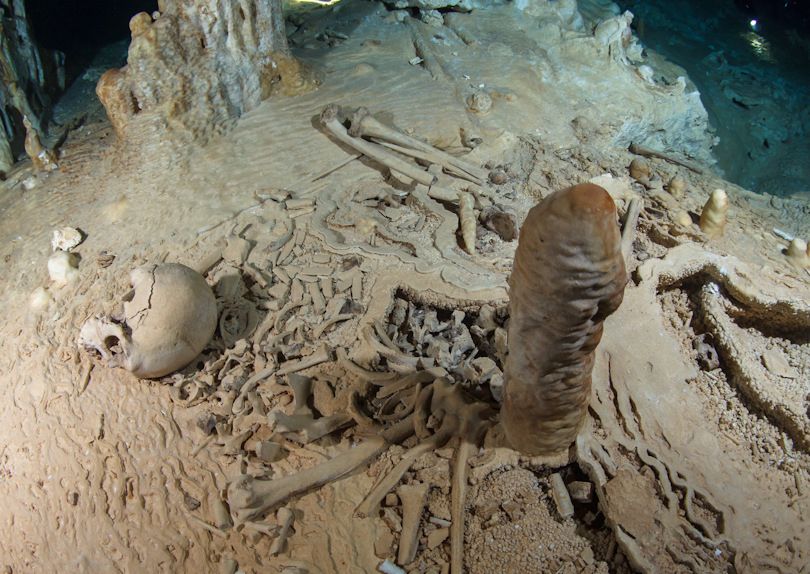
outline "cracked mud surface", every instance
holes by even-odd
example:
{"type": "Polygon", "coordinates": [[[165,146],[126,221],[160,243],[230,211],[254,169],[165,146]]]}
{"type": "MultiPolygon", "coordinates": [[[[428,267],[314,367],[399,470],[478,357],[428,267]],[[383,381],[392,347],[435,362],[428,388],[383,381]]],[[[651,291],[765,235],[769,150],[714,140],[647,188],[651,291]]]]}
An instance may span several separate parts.
{"type": "MultiPolygon", "coordinates": [[[[324,104],[336,100],[392,114],[396,124],[439,145],[458,146],[458,127],[483,133],[484,143],[466,158],[504,168],[507,182],[485,187],[491,201],[511,210],[520,223],[533,203],[557,188],[594,178],[610,192],[622,213],[630,197],[644,197],[645,206],[629,267],[633,277],[619,311],[608,319],[597,356],[589,421],[570,460],[527,459],[498,446],[490,435],[468,460],[464,569],[471,573],[512,572],[807,572],[809,536],[810,456],[807,451],[809,276],[786,263],[770,230],[782,215],[730,184],[731,218],[724,237],[707,243],[695,225],[683,229],[670,222],[668,201],[626,176],[632,156],[585,122],[572,131],[560,117],[571,112],[561,103],[539,137],[519,131],[536,95],[516,78],[511,99],[497,96],[491,114],[480,117],[467,113],[464,87],[432,76],[373,43],[359,49],[372,32],[360,25],[350,40],[330,50],[316,43],[301,50],[329,53],[323,87],[310,95],[271,101],[241,120],[235,131],[203,150],[120,149],[109,144],[109,126],[95,123],[70,136],[57,172],[32,191],[4,190],[0,253],[9,269],[0,299],[8,312],[1,325],[0,496],[7,506],[0,522],[0,565],[13,572],[215,571],[236,564],[246,572],[370,572],[385,558],[396,560],[404,520],[399,486],[427,486],[426,503],[418,521],[416,557],[407,571],[439,573],[449,565],[454,441],[420,454],[369,518],[354,516],[365,496],[418,442],[410,438],[344,478],[283,501],[293,516],[289,537],[278,544],[285,516],[277,507],[236,527],[227,487],[244,474],[271,481],[316,467],[366,443],[414,407],[420,371],[441,369],[475,399],[496,408],[505,342],[507,279],[515,246],[479,225],[475,257],[459,249],[454,208],[384,177],[375,164],[355,160],[310,123],[324,104]],[[220,320],[215,337],[201,356],[183,371],[151,383],[96,364],[75,345],[80,324],[93,313],[114,313],[133,266],[163,259],[202,268],[217,297],[220,320]],[[39,315],[28,310],[27,299],[33,289],[46,283],[51,228],[73,225],[85,231],[79,281],[53,293],[54,302],[39,315]],[[557,472],[573,494],[575,483],[590,485],[570,517],[561,518],[550,479],[557,472]],[[717,365],[707,362],[703,337],[717,354],[717,365]],[[250,242],[246,256],[235,237],[250,242]]],[[[718,181],[653,158],[650,163],[660,183],[677,173],[688,182],[680,207],[696,213],[718,181]]],[[[459,29],[482,40],[498,31],[494,19],[459,29]]],[[[412,47],[413,35],[391,28],[385,41],[412,47]]],[[[527,48],[513,38],[492,53],[513,54],[527,48]]],[[[519,61],[512,68],[496,67],[500,78],[523,72],[519,61]]],[[[486,61],[477,73],[495,74],[486,61]]]]}

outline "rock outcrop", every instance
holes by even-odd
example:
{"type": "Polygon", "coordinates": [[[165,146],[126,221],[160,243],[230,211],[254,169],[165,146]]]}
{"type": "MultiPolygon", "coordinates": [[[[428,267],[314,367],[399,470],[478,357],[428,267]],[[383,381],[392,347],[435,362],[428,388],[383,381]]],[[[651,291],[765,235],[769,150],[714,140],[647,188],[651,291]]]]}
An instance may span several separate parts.
{"type": "Polygon", "coordinates": [[[26,131],[22,118],[27,116],[36,132],[43,132],[43,118],[55,95],[64,90],[65,79],[64,70],[64,55],[60,52],[52,52],[41,47],[33,36],[23,0],[0,0],[0,146],[0,173],[7,172],[22,149],[26,131]]]}
{"type": "Polygon", "coordinates": [[[256,106],[273,92],[303,85],[297,64],[289,55],[284,29],[281,1],[235,0],[166,0],[159,3],[160,10],[152,15],[140,12],[129,21],[132,38],[126,67],[107,71],[100,79],[96,90],[119,137],[125,139],[128,128],[135,116],[144,112],[153,112],[173,135],[203,143],[214,133],[223,131],[240,115],[256,106]]]}

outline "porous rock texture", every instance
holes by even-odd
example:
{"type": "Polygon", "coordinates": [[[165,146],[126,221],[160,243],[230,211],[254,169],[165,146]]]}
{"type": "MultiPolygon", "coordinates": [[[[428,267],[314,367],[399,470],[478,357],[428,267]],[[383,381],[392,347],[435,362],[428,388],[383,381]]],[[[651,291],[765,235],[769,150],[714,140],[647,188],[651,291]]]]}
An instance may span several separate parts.
{"type": "Polygon", "coordinates": [[[552,194],[530,211],[522,227],[510,283],[509,353],[505,373],[505,397],[501,419],[509,442],[517,450],[531,455],[550,454],[565,449],[573,442],[585,416],[590,395],[594,351],[602,336],[603,322],[621,303],[627,279],[614,203],[607,191],[595,184],[580,184],[552,194]]]}
{"type": "Polygon", "coordinates": [[[281,85],[284,77],[298,77],[296,65],[289,55],[283,23],[281,1],[191,0],[161,1],[157,20],[145,13],[136,14],[129,23],[132,36],[126,67],[107,71],[100,79],[96,90],[119,137],[123,138],[133,118],[144,111],[155,112],[173,135],[204,142],[214,133],[224,131],[235,119],[256,106],[281,85]]]}
{"type": "Polygon", "coordinates": [[[64,56],[61,52],[45,50],[37,42],[33,36],[23,0],[0,0],[0,146],[0,173],[7,172],[22,149],[26,131],[22,119],[26,115],[38,132],[42,130],[42,116],[56,94],[64,89],[64,56]]]}

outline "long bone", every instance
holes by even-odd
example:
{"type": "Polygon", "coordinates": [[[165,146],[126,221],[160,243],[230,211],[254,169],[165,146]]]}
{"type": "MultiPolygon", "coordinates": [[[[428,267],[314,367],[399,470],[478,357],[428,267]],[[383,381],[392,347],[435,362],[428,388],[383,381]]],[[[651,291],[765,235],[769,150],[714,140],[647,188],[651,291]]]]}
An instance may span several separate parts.
{"type": "Polygon", "coordinates": [[[413,433],[413,419],[409,417],[380,434],[322,464],[285,477],[269,481],[261,481],[249,475],[242,475],[228,486],[228,500],[236,525],[263,515],[267,511],[293,497],[341,478],[374,459],[387,449],[389,444],[401,442],[413,433]]]}
{"type": "Polygon", "coordinates": [[[360,152],[376,162],[413,180],[429,187],[435,182],[436,177],[401,159],[383,147],[359,138],[352,137],[338,119],[339,107],[332,103],[323,109],[320,116],[320,122],[336,139],[355,150],[360,152]]]}
{"type": "Polygon", "coordinates": [[[367,108],[362,107],[357,109],[351,118],[351,126],[349,132],[350,136],[373,138],[385,141],[400,147],[397,151],[408,154],[410,149],[419,154],[410,153],[418,159],[423,159],[442,166],[449,172],[478,184],[483,184],[487,179],[487,174],[483,169],[451,155],[428,144],[381,123],[369,113],[367,108]]]}

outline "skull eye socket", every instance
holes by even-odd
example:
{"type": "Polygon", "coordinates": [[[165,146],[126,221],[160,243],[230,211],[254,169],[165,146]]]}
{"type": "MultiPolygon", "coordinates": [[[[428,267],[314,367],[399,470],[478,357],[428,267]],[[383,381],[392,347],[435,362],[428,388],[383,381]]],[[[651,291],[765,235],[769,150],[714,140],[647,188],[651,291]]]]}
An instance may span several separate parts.
{"type": "Polygon", "coordinates": [[[123,296],[122,301],[125,302],[131,302],[134,298],[135,294],[135,290],[133,289],[123,296]]]}
{"type": "Polygon", "coordinates": [[[119,345],[119,338],[111,335],[106,337],[103,341],[104,346],[109,350],[114,353],[121,352],[121,349],[119,345]]]}

